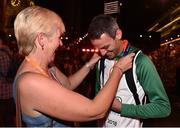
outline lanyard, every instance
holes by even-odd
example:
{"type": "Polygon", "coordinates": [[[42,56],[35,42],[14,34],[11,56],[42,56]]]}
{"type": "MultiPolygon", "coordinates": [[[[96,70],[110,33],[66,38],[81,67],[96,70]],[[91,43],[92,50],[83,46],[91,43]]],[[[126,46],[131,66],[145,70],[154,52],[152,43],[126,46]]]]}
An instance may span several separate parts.
{"type": "Polygon", "coordinates": [[[40,71],[41,74],[47,77],[48,77],[50,76],[46,73],[48,72],[46,72],[41,68],[39,64],[36,63],[38,62],[36,62],[30,58],[26,56],[25,58],[27,62],[40,71]]]}
{"type": "Polygon", "coordinates": [[[117,61],[121,58],[119,57],[126,56],[129,52],[129,50],[130,48],[127,40],[123,40],[122,43],[123,50],[123,54],[120,54],[115,57],[115,60],[117,61]]]}

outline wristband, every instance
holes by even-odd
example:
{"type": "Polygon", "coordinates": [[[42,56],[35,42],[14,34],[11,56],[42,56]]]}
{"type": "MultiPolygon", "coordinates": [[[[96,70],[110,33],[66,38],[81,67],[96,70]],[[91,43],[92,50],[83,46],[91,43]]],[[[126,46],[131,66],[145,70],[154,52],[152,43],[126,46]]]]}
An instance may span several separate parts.
{"type": "Polygon", "coordinates": [[[116,99],[120,102],[122,103],[122,101],[121,97],[117,96],[116,95],[116,99]]]}
{"type": "Polygon", "coordinates": [[[112,68],[118,68],[121,72],[123,75],[123,69],[120,67],[116,65],[112,68]]]}
{"type": "Polygon", "coordinates": [[[85,66],[86,67],[90,69],[91,71],[92,67],[89,63],[86,63],[85,66]]]}

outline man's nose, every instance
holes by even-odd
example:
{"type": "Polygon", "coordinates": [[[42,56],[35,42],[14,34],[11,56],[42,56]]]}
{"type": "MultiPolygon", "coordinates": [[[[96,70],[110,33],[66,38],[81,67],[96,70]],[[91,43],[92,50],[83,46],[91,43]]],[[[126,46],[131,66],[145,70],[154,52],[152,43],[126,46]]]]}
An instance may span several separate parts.
{"type": "Polygon", "coordinates": [[[101,56],[105,56],[107,52],[107,50],[105,49],[100,49],[99,51],[101,56]]]}

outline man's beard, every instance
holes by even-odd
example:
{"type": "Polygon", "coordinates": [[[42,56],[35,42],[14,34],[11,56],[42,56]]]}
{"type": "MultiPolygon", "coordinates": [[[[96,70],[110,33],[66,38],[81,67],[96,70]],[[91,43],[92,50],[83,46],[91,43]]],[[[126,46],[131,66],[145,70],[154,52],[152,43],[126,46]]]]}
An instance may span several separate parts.
{"type": "Polygon", "coordinates": [[[110,52],[113,54],[107,54],[102,57],[108,59],[110,60],[112,60],[116,57],[115,56],[114,52],[110,52]]]}

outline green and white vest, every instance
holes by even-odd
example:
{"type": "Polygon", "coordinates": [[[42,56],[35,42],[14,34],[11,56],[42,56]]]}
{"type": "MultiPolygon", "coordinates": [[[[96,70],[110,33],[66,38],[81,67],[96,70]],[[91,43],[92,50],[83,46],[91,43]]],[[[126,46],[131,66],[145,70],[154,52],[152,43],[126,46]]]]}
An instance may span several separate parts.
{"type": "MultiPolygon", "coordinates": [[[[124,117],[120,115],[122,114],[112,111],[110,111],[108,115],[104,124],[104,127],[142,127],[142,123],[140,120],[140,119],[128,117],[124,117]]],[[[133,95],[128,86],[127,83],[125,76],[125,74],[124,73],[119,83],[119,86],[116,94],[116,98],[120,99],[123,104],[132,104],[136,105],[136,103],[134,99],[133,95]]],[[[136,58],[137,58],[140,53],[141,55],[141,51],[139,50],[136,54],[133,63],[133,76],[135,84],[137,91],[138,96],[140,101],[140,104],[143,104],[145,95],[145,93],[137,78],[136,73],[136,66],[135,61],[136,63],[136,58]]],[[[105,65],[104,70],[104,82],[105,84],[108,79],[113,66],[114,66],[115,60],[111,60],[105,59],[104,64],[105,65]]],[[[100,88],[103,88],[102,79],[102,72],[99,80],[100,84],[100,88]]],[[[98,69],[100,68],[100,64],[98,64],[98,69]]]]}

